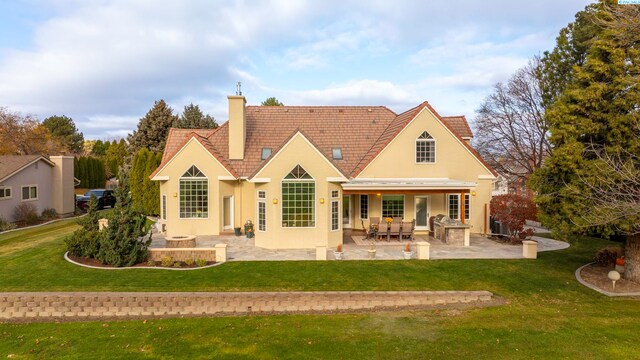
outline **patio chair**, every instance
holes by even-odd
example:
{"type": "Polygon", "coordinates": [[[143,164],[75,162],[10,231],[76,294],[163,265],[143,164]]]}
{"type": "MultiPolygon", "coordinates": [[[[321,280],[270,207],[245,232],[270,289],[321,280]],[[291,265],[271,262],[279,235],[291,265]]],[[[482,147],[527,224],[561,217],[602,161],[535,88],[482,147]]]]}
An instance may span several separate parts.
{"type": "Polygon", "coordinates": [[[400,224],[402,222],[403,218],[401,217],[393,217],[393,222],[396,223],[400,224]]]}
{"type": "Polygon", "coordinates": [[[386,222],[383,222],[379,224],[379,226],[377,234],[377,238],[381,237],[382,236],[387,236],[387,240],[388,240],[388,236],[389,226],[386,222]]]}
{"type": "Polygon", "coordinates": [[[411,222],[402,222],[401,235],[401,239],[405,239],[414,240],[415,224],[415,220],[411,222]]]}
{"type": "Polygon", "coordinates": [[[370,227],[375,226],[377,226],[380,222],[380,217],[370,217],[370,227]]]}
{"type": "Polygon", "coordinates": [[[362,226],[366,233],[365,239],[376,239],[376,232],[377,232],[375,228],[371,226],[367,229],[368,228],[365,228],[364,222],[362,219],[361,222],[362,226]]]}
{"type": "Polygon", "coordinates": [[[395,222],[395,221],[391,223],[390,226],[388,234],[387,241],[389,241],[390,237],[394,236],[398,237],[398,240],[400,240],[401,227],[401,223],[399,222],[395,222]]]}

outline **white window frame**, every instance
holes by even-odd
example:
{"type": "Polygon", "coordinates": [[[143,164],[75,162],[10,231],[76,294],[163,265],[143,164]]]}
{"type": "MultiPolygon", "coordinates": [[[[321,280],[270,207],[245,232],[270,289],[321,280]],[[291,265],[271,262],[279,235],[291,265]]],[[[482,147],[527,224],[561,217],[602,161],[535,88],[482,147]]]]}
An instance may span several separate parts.
{"type": "Polygon", "coordinates": [[[359,201],[359,205],[360,219],[362,220],[366,220],[370,217],[368,216],[369,212],[369,195],[367,194],[360,194],[359,201]],[[363,211],[362,201],[363,197],[367,199],[366,202],[366,213],[368,215],[363,217],[363,214],[362,209],[363,211]]]}
{"type": "Polygon", "coordinates": [[[336,198],[340,198],[340,191],[338,190],[332,190],[331,193],[331,198],[334,199],[336,198]]]}
{"type": "Polygon", "coordinates": [[[28,184],[30,185],[25,185],[21,186],[21,199],[23,202],[26,201],[33,201],[38,200],[39,196],[39,192],[38,185],[36,184],[28,184]],[[29,198],[25,199],[24,196],[24,191],[25,187],[29,189],[29,198]],[[36,195],[35,197],[31,197],[31,188],[35,188],[36,195]]]}
{"type": "Polygon", "coordinates": [[[258,190],[257,193],[257,198],[260,199],[266,199],[267,197],[267,195],[266,190],[258,190]]]}
{"type": "Polygon", "coordinates": [[[166,194],[162,194],[161,199],[161,212],[162,220],[166,220],[167,218],[167,198],[166,194]]]}
{"type": "Polygon", "coordinates": [[[340,213],[341,215],[340,206],[340,201],[338,200],[332,200],[331,202],[330,215],[330,227],[331,231],[338,231],[340,230],[341,218],[340,213]],[[334,228],[334,213],[335,215],[335,224],[336,226],[334,228]],[[335,206],[335,214],[334,211],[334,204],[335,206]]]}
{"type": "Polygon", "coordinates": [[[0,193],[2,193],[1,197],[0,195],[0,200],[5,200],[12,199],[13,197],[13,192],[12,187],[8,186],[0,186],[0,193]],[[9,196],[6,196],[6,191],[8,190],[9,192],[9,196]]]}
{"type": "Polygon", "coordinates": [[[191,220],[195,219],[198,220],[203,219],[201,220],[209,219],[210,209],[211,208],[210,203],[209,183],[209,179],[195,164],[191,164],[185,171],[186,172],[195,166],[205,177],[187,177],[181,176],[178,180],[178,205],[178,214],[180,219],[191,220]],[[182,181],[188,181],[192,182],[197,181],[203,181],[206,186],[207,199],[206,200],[207,209],[206,216],[200,217],[184,217],[181,210],[181,186],[182,181]]]}
{"type": "Polygon", "coordinates": [[[382,220],[385,218],[383,214],[384,210],[383,204],[385,195],[390,196],[402,196],[403,210],[401,215],[403,219],[405,218],[404,214],[406,210],[406,199],[404,194],[382,194],[380,198],[380,213],[382,220]]]}
{"type": "Polygon", "coordinates": [[[260,232],[266,232],[267,230],[267,209],[266,200],[261,200],[257,201],[256,217],[257,223],[257,231],[260,232]],[[260,214],[260,209],[261,203],[264,207],[264,227],[261,227],[260,214]]]}
{"type": "MultiPolygon", "coordinates": [[[[281,196],[280,203],[280,224],[281,228],[286,229],[294,229],[317,228],[317,206],[316,202],[317,194],[317,184],[315,178],[305,171],[307,175],[309,175],[310,179],[287,179],[283,178],[280,185],[281,196]],[[285,226],[284,213],[284,205],[283,187],[285,183],[306,183],[313,183],[313,216],[312,220],[313,226],[285,226]]],[[[302,168],[298,163],[292,170],[285,175],[285,177],[287,176],[294,170],[299,166],[302,168]]]]}
{"type": "Polygon", "coordinates": [[[437,154],[436,150],[437,146],[435,138],[434,139],[428,131],[424,130],[416,139],[414,148],[415,162],[417,164],[435,164],[436,162],[436,158],[437,154]],[[432,143],[433,145],[433,161],[418,161],[418,144],[423,142],[426,143],[432,143]],[[420,137],[426,132],[431,138],[432,139],[420,139],[420,137]]]}
{"type": "MultiPolygon", "coordinates": [[[[457,197],[457,204],[458,202],[457,211],[458,217],[454,219],[459,220],[461,219],[461,201],[460,194],[447,194],[446,202],[447,210],[447,216],[451,215],[450,214],[450,197],[453,196],[457,197]]],[[[465,212],[468,212],[469,216],[463,215],[465,216],[465,220],[470,220],[471,216],[471,195],[467,193],[465,193],[465,202],[468,197],[469,202],[469,206],[467,207],[465,203],[465,212]]]]}

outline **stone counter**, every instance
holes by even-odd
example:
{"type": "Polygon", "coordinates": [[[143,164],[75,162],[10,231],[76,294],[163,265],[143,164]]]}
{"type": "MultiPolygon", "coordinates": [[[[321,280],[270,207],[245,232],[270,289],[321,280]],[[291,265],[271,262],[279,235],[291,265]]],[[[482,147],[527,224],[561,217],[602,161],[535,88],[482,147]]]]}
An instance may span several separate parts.
{"type": "Polygon", "coordinates": [[[447,224],[436,222],[434,222],[434,237],[440,240],[449,245],[458,246],[470,246],[470,225],[464,224],[447,224]]]}

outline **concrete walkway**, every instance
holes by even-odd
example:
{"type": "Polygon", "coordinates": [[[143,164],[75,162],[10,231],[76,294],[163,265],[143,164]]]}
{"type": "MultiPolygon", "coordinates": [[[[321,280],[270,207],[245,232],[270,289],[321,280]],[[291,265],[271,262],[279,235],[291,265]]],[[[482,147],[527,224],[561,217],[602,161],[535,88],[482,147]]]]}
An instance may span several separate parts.
{"type": "Polygon", "coordinates": [[[166,317],[239,315],[285,313],[321,313],[371,311],[387,309],[401,309],[460,304],[477,305],[493,305],[499,303],[489,291],[314,291],[312,292],[47,292],[28,292],[0,293],[0,321],[16,321],[25,322],[62,320],[115,319],[166,317]]]}
{"type": "MultiPolygon", "coordinates": [[[[228,261],[272,261],[295,260],[315,260],[315,249],[287,249],[275,250],[256,247],[254,239],[249,239],[244,236],[222,235],[218,236],[197,236],[197,247],[212,247],[216,244],[228,244],[227,253],[228,261]]],[[[522,246],[501,243],[479,235],[471,235],[470,247],[454,246],[448,245],[431,237],[425,238],[417,237],[416,241],[428,241],[431,245],[431,259],[522,259],[522,246]]],[[[344,260],[369,260],[369,246],[358,246],[346,235],[343,247],[344,253],[344,260]]],[[[391,245],[376,246],[376,260],[399,260],[403,259],[404,242],[395,246],[391,245]]],[[[568,248],[568,243],[540,237],[532,237],[538,244],[538,252],[558,250],[568,248]]],[[[164,247],[164,237],[160,234],[154,233],[151,248],[164,247]]],[[[326,259],[335,260],[333,249],[328,249],[326,259]]],[[[415,245],[413,257],[415,258],[415,245]]]]}

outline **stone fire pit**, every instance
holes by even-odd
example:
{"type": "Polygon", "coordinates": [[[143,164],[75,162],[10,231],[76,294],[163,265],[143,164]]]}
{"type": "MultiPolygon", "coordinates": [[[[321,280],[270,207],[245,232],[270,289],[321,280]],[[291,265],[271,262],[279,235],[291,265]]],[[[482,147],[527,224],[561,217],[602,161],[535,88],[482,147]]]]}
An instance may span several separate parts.
{"type": "Polygon", "coordinates": [[[165,238],[167,248],[196,248],[196,235],[182,235],[180,236],[170,236],[165,238]]]}

